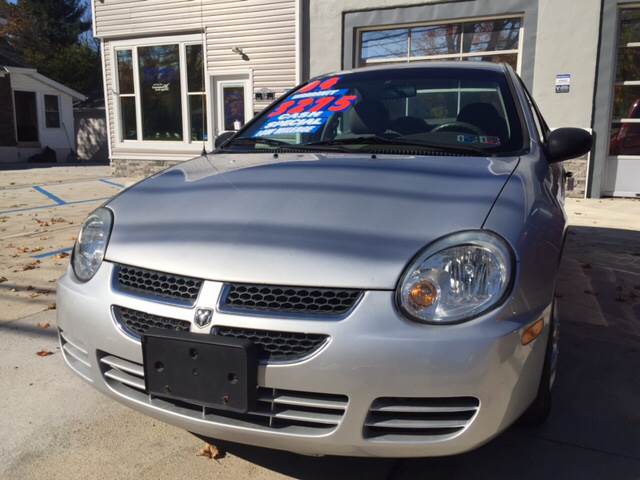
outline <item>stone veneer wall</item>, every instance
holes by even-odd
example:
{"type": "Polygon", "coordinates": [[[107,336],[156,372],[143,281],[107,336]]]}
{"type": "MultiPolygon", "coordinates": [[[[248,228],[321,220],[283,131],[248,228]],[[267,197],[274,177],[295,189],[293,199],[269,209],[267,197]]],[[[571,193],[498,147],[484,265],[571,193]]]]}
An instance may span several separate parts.
{"type": "Polygon", "coordinates": [[[182,162],[178,161],[152,160],[140,160],[114,159],[111,162],[113,176],[124,177],[132,176],[131,177],[149,176],[159,171],[182,162]]]}
{"type": "Polygon", "coordinates": [[[571,172],[573,174],[572,178],[567,178],[566,189],[566,196],[576,198],[584,198],[586,186],[588,162],[587,157],[583,157],[578,159],[566,161],[564,163],[564,167],[567,172],[571,172]]]}

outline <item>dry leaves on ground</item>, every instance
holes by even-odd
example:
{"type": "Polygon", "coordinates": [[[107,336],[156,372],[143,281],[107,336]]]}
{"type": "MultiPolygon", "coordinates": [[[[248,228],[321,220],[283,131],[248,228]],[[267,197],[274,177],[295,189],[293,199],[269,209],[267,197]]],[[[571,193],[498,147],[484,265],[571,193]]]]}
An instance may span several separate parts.
{"type": "Polygon", "coordinates": [[[222,449],[207,443],[199,452],[196,456],[202,456],[206,457],[210,459],[217,460],[224,458],[226,456],[226,452],[222,449]]]}
{"type": "Polygon", "coordinates": [[[41,329],[46,329],[50,327],[50,323],[46,322],[38,322],[36,326],[41,329]]]}
{"type": "Polygon", "coordinates": [[[28,247],[17,247],[18,254],[19,253],[35,253],[43,250],[45,248],[41,247],[30,248],[28,247]]]}
{"type": "Polygon", "coordinates": [[[36,353],[37,356],[41,357],[45,357],[55,354],[52,352],[44,349],[37,352],[36,353]]]}
{"type": "Polygon", "coordinates": [[[2,276],[0,276],[0,283],[6,282],[9,280],[6,277],[2,276]]]}
{"type": "Polygon", "coordinates": [[[39,268],[39,264],[42,263],[38,260],[36,260],[26,265],[22,268],[22,271],[35,270],[33,269],[39,268]]]}
{"type": "Polygon", "coordinates": [[[63,259],[69,257],[69,253],[65,252],[61,252],[54,257],[58,259],[63,259]]]}
{"type": "Polygon", "coordinates": [[[55,310],[56,308],[56,304],[54,303],[50,304],[47,305],[47,310],[55,310]]]}

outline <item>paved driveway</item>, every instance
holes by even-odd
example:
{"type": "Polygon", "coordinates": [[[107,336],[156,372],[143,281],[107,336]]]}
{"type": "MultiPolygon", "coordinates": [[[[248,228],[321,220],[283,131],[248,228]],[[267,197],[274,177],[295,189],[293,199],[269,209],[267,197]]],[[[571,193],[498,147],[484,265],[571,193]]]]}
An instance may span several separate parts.
{"type": "Polygon", "coordinates": [[[569,201],[568,208],[573,226],[569,235],[558,288],[559,307],[562,326],[562,354],[552,416],[543,429],[513,428],[485,446],[466,455],[445,458],[401,460],[303,457],[264,449],[230,446],[228,455],[217,462],[196,456],[203,443],[193,436],[122,407],[93,391],[64,367],[55,337],[54,282],[69,260],[64,257],[83,217],[103,200],[136,179],[113,179],[106,168],[79,168],[67,170],[0,172],[0,281],[0,331],[0,479],[143,478],[235,479],[256,478],[476,479],[551,478],[576,479],[640,479],[640,233],[640,202],[631,200],[569,201]],[[43,358],[35,353],[44,349],[54,354],[43,358]]]}

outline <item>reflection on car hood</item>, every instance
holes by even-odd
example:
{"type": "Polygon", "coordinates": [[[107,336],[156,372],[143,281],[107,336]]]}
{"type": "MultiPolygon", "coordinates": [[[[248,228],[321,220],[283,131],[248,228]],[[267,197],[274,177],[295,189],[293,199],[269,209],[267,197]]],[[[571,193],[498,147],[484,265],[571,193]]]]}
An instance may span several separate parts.
{"type": "Polygon", "coordinates": [[[201,157],[164,171],[124,192],[109,203],[115,214],[115,223],[106,258],[111,261],[213,280],[286,285],[393,289],[406,265],[417,252],[437,238],[456,231],[480,228],[500,190],[517,164],[517,158],[441,157],[347,154],[236,154],[201,157]]]}

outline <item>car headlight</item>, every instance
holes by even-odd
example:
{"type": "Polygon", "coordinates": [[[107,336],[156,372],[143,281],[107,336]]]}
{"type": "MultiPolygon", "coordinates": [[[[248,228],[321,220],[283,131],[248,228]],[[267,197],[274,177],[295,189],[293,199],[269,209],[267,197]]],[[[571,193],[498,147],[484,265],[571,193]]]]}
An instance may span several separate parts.
{"type": "Polygon", "coordinates": [[[468,231],[454,234],[433,243],[417,256],[404,273],[397,290],[397,298],[400,309],[410,318],[422,322],[441,324],[453,323],[471,319],[496,306],[504,297],[511,283],[513,256],[510,248],[504,240],[495,234],[484,231],[468,231]]]}
{"type": "Polygon", "coordinates": [[[113,215],[109,209],[102,207],[91,213],[83,223],[74,247],[71,262],[74,273],[79,280],[85,282],[91,279],[98,270],[103,260],[111,232],[113,221],[113,215]]]}

